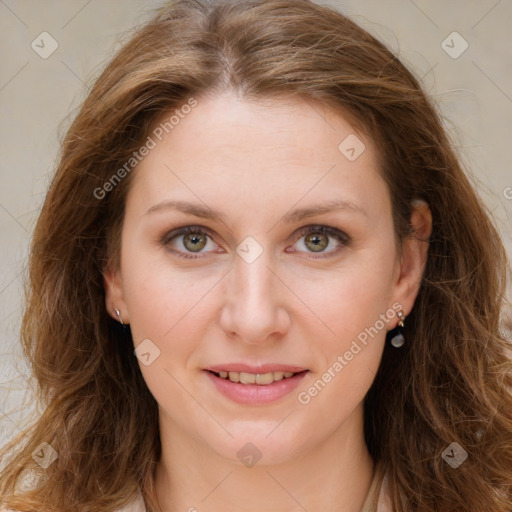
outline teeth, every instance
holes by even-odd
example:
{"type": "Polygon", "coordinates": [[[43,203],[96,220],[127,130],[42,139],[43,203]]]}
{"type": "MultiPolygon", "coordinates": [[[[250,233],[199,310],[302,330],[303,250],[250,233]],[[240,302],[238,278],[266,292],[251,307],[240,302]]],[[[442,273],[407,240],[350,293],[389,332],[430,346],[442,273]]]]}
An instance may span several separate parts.
{"type": "Polygon", "coordinates": [[[243,384],[255,384],[257,375],[243,372],[240,372],[239,377],[240,382],[243,384]]]}
{"type": "Polygon", "coordinates": [[[275,381],[274,377],[274,373],[267,373],[265,374],[257,374],[255,378],[256,385],[257,384],[262,385],[266,385],[270,384],[275,381]]]}
{"type": "Polygon", "coordinates": [[[220,377],[231,381],[237,383],[239,382],[243,384],[251,384],[268,385],[275,381],[279,381],[285,378],[289,378],[295,374],[292,372],[285,372],[279,371],[262,374],[253,374],[245,372],[231,372],[222,371],[218,372],[220,377]]]}

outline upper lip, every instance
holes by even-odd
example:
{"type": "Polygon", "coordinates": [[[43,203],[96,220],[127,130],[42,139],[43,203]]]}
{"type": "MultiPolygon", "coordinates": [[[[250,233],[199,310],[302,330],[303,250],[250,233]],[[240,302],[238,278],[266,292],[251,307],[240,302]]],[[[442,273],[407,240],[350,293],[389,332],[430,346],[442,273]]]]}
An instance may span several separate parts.
{"type": "Polygon", "coordinates": [[[254,374],[262,374],[281,371],[284,372],[291,372],[296,373],[308,370],[302,367],[275,363],[270,363],[254,366],[243,363],[226,363],[207,367],[204,369],[217,373],[221,371],[232,372],[244,372],[254,374]]]}

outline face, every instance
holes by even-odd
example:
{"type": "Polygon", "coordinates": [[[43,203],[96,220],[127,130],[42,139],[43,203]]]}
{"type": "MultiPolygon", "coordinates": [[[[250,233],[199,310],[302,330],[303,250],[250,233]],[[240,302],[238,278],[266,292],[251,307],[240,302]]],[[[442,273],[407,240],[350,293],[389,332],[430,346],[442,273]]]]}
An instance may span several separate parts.
{"type": "Polygon", "coordinates": [[[268,464],[288,460],[323,443],[362,410],[362,402],[378,370],[387,331],[397,325],[396,309],[410,313],[425,256],[413,245],[397,251],[389,193],[378,169],[376,151],[371,141],[358,134],[346,119],[313,103],[290,99],[253,103],[227,95],[197,99],[197,104],[149,153],[135,170],[127,200],[122,236],[120,266],[106,271],[107,308],[119,308],[124,322],[130,324],[142,374],[159,407],[162,434],[179,435],[230,460],[237,461],[237,452],[250,440],[268,464]]]}

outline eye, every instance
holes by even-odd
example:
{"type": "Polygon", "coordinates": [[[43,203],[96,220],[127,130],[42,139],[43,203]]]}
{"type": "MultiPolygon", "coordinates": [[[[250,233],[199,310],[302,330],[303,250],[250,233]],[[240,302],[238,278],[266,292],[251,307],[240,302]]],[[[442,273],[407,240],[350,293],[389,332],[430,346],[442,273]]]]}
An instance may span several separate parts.
{"type": "MultiPolygon", "coordinates": [[[[337,229],[321,225],[314,225],[301,228],[298,233],[300,236],[299,242],[304,238],[302,245],[306,248],[305,252],[322,253],[326,253],[331,256],[331,252],[337,254],[342,247],[349,245],[350,241],[350,237],[345,233],[337,229]],[[335,248],[326,252],[325,249],[335,245],[329,241],[331,237],[338,241],[338,248],[334,247],[335,248]]],[[[328,257],[327,256],[320,256],[314,256],[317,257],[328,257]]]]}
{"type": "MultiPolygon", "coordinates": [[[[204,248],[208,246],[208,239],[210,239],[209,231],[204,228],[197,226],[187,226],[185,227],[176,229],[166,234],[162,240],[163,245],[167,247],[169,251],[180,257],[192,259],[196,259],[202,257],[193,255],[193,253],[200,253],[204,248]],[[177,250],[171,246],[174,244],[178,246],[177,250]],[[175,238],[177,242],[173,242],[175,238]]],[[[217,246],[212,242],[213,246],[208,250],[214,250],[217,246]]]]}
{"type": "MultiPolygon", "coordinates": [[[[196,255],[205,252],[216,251],[217,245],[211,240],[212,246],[208,248],[209,241],[212,237],[209,230],[200,226],[188,226],[172,230],[163,237],[162,244],[172,253],[182,258],[195,259],[203,257],[196,255]]],[[[297,232],[300,237],[299,241],[304,238],[303,246],[307,249],[299,252],[325,253],[330,256],[332,253],[337,254],[342,247],[349,245],[350,241],[350,237],[342,231],[328,226],[317,225],[303,227],[297,232]],[[324,250],[334,245],[329,239],[336,239],[338,243],[338,247],[328,251],[324,250]]],[[[328,256],[312,256],[314,257],[326,257],[328,256]]]]}

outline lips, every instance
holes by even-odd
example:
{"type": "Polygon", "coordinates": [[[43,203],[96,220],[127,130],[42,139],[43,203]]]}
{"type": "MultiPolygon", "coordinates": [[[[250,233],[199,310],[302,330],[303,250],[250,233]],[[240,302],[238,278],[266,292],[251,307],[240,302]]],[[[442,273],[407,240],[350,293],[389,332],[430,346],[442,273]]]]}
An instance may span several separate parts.
{"type": "Polygon", "coordinates": [[[214,366],[204,369],[204,373],[219,392],[232,401],[248,405],[261,405],[276,401],[290,394],[310,371],[301,367],[277,364],[268,364],[256,366],[235,363],[214,366]]]}

